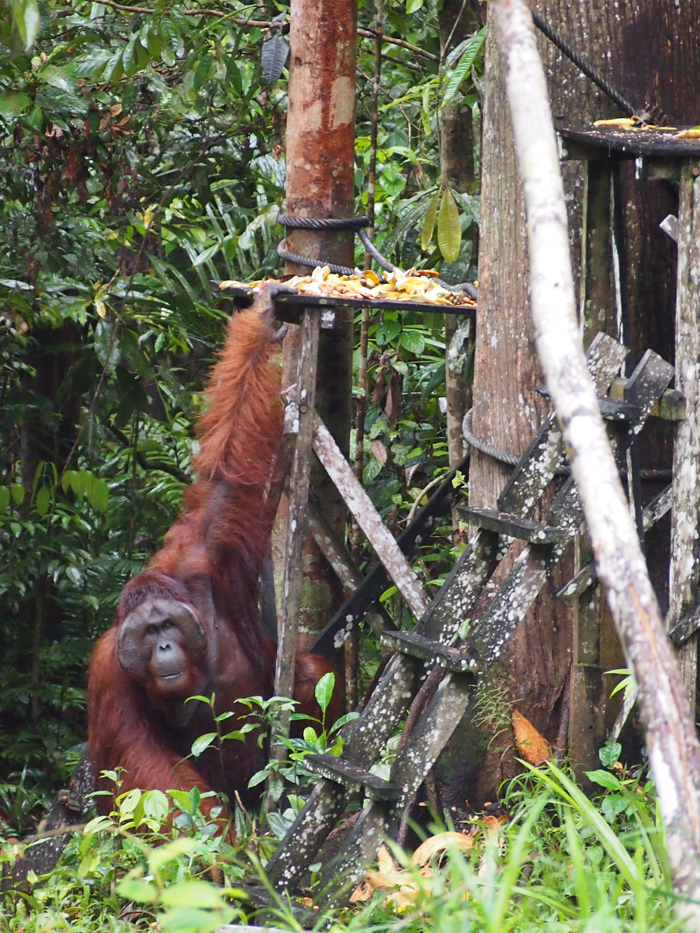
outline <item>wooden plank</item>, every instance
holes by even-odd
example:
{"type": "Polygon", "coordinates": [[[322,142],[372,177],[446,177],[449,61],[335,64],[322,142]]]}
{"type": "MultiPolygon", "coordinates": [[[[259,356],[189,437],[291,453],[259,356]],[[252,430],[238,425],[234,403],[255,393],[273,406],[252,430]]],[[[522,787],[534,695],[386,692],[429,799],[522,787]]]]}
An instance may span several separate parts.
{"type": "MultiPolygon", "coordinates": [[[[506,642],[518,626],[546,580],[548,574],[564,553],[566,544],[559,543],[548,546],[532,544],[527,545],[516,559],[507,578],[482,615],[474,624],[467,639],[467,648],[485,666],[492,664],[500,655],[506,642]]],[[[630,432],[639,433],[644,420],[672,377],[674,369],[653,351],[647,351],[633,373],[628,386],[630,402],[639,406],[641,414],[639,421],[630,427],[630,432]]],[[[556,526],[573,537],[583,521],[583,511],[573,478],[569,477],[555,498],[547,517],[547,523],[556,526]]],[[[594,636],[587,635],[589,645],[594,636]]]]}
{"type": "MultiPolygon", "coordinates": [[[[379,299],[343,296],[317,296],[291,292],[278,295],[275,300],[276,316],[279,320],[297,323],[300,310],[304,307],[327,308],[343,307],[356,309],[371,308],[380,310],[445,314],[470,317],[475,317],[477,310],[477,305],[446,305],[410,300],[379,299]]],[[[238,302],[248,304],[254,298],[249,287],[238,285],[229,286],[224,283],[216,283],[220,289],[216,292],[218,297],[232,297],[238,302]]]]}
{"type": "Polygon", "coordinates": [[[344,842],[338,855],[325,866],[314,901],[323,910],[331,910],[344,906],[351,892],[363,878],[367,867],[375,857],[388,832],[393,807],[389,801],[370,801],[364,808],[344,842]]]}
{"type": "MultiPolygon", "coordinates": [[[[368,573],[362,582],[341,607],[311,646],[310,651],[330,658],[335,649],[336,638],[342,637],[361,621],[370,607],[387,587],[389,579],[388,575],[381,563],[377,563],[368,573]]],[[[419,511],[411,523],[396,540],[402,552],[409,558],[413,555],[420,544],[427,541],[434,530],[450,512],[455,493],[452,480],[455,474],[451,471],[426,504],[419,511]]],[[[462,471],[466,466],[468,456],[455,468],[462,471]]]]}
{"type": "Polygon", "coordinates": [[[392,807],[381,801],[372,801],[349,834],[336,860],[325,868],[321,876],[319,905],[327,910],[343,906],[347,892],[361,880],[367,867],[374,857],[395,813],[400,813],[417,790],[467,709],[473,683],[468,675],[448,674],[441,682],[435,695],[418,721],[406,744],[399,754],[392,768],[392,784],[401,786],[401,795],[392,807]]]}
{"type": "Polygon", "coordinates": [[[307,756],[304,760],[305,765],[310,771],[341,785],[353,789],[364,788],[368,797],[380,800],[394,800],[400,796],[401,788],[395,783],[387,781],[367,770],[359,767],[354,762],[329,754],[316,754],[307,756]]]}
{"type": "MultiPolygon", "coordinates": [[[[355,591],[363,584],[363,579],[346,547],[337,538],[331,527],[314,502],[310,500],[308,518],[310,531],[319,549],[330,565],[345,590],[355,591]]],[[[370,607],[366,613],[367,622],[378,637],[382,632],[395,630],[394,622],[383,608],[370,607]]],[[[333,641],[333,649],[339,649],[354,629],[352,622],[335,630],[333,641]]],[[[309,650],[314,653],[313,647],[309,650]]]]}
{"type": "MultiPolygon", "coordinates": [[[[555,417],[552,413],[545,420],[500,494],[497,504],[499,509],[525,518],[533,510],[542,492],[564,460],[564,453],[561,441],[561,434],[555,417]]],[[[605,394],[629,352],[626,348],[606,334],[600,333],[595,336],[586,354],[588,368],[599,394],[605,394]]]]}
{"type": "Polygon", "coordinates": [[[314,412],[313,433],[313,449],[367,538],[416,619],[420,619],[430,606],[430,600],[423,587],[389,530],[384,524],[365,490],[360,483],[331,435],[319,417],[314,412]]]}
{"type": "Polygon", "coordinates": [[[683,158],[698,159],[698,149],[695,139],[677,139],[674,131],[646,129],[631,129],[612,126],[579,126],[559,125],[556,130],[566,141],[565,146],[568,150],[569,140],[597,150],[601,154],[613,154],[619,158],[630,159],[642,156],[665,161],[671,160],[678,165],[683,158]]]}
{"type": "MultiPolygon", "coordinates": [[[[462,623],[468,618],[477,596],[495,568],[498,557],[498,535],[480,527],[471,539],[469,545],[443,584],[420,628],[422,634],[448,641],[456,635],[462,623]]],[[[523,519],[531,512],[563,460],[560,432],[554,416],[548,416],[516,468],[498,500],[498,508],[523,519]]],[[[604,393],[617,373],[629,350],[604,334],[598,334],[587,352],[587,363],[598,392],[604,393]]]]}
{"type": "MultiPolygon", "coordinates": [[[[688,164],[682,170],[680,188],[675,350],[676,356],[676,387],[686,399],[685,420],[677,425],[674,443],[673,484],[673,503],[669,581],[669,609],[666,622],[667,629],[674,628],[695,601],[700,581],[700,557],[698,550],[700,540],[700,183],[693,173],[697,168],[688,164]]],[[[697,679],[697,639],[694,635],[678,650],[681,674],[694,710],[697,679]]]]}
{"type": "Polygon", "coordinates": [[[641,413],[636,425],[632,429],[632,434],[639,435],[645,422],[665,389],[674,377],[674,367],[649,348],[645,353],[630,377],[625,388],[625,400],[631,402],[640,407],[641,413]],[[663,385],[663,389],[658,388],[663,385]]]}
{"type": "Polygon", "coordinates": [[[526,541],[530,543],[545,544],[550,544],[567,537],[559,528],[543,523],[520,518],[498,510],[490,509],[463,507],[458,507],[456,511],[469,524],[495,531],[501,535],[526,541]]]}
{"type": "MultiPolygon", "coordinates": [[[[602,593],[599,586],[588,586],[573,600],[572,661],[569,688],[569,719],[568,740],[570,756],[578,780],[588,790],[591,783],[584,772],[595,769],[598,762],[598,749],[605,743],[605,716],[609,692],[604,681],[604,669],[601,663],[602,620],[605,609],[602,593]]],[[[587,565],[591,568],[590,581],[596,582],[589,542],[585,536],[577,536],[574,546],[574,567],[587,565]]]]}
{"type": "Polygon", "coordinates": [[[645,506],[644,511],[644,529],[646,530],[658,522],[672,507],[673,489],[672,484],[667,487],[645,506]]]}
{"type": "Polygon", "coordinates": [[[441,681],[435,694],[418,720],[404,747],[400,751],[392,768],[392,781],[402,787],[402,795],[396,803],[396,809],[401,812],[418,789],[463,716],[469,702],[474,681],[472,676],[467,674],[448,673],[441,681]]]}
{"type": "Polygon", "coordinates": [[[395,651],[402,652],[425,661],[430,666],[439,665],[449,670],[461,673],[472,672],[477,673],[478,665],[476,661],[461,650],[427,638],[415,632],[395,632],[383,633],[380,640],[382,645],[390,648],[395,651]]]}
{"type": "Polygon", "coordinates": [[[590,345],[597,333],[610,333],[614,312],[614,301],[611,265],[611,241],[610,236],[611,214],[611,189],[612,179],[610,164],[605,162],[587,161],[585,168],[585,190],[583,202],[582,247],[582,311],[581,315],[584,349],[590,345]]]}
{"type": "MultiPolygon", "coordinates": [[[[663,420],[676,421],[682,421],[685,417],[685,399],[681,392],[676,389],[667,389],[652,409],[649,417],[657,417],[663,420]]],[[[612,399],[624,400],[628,380],[623,377],[616,377],[610,387],[609,394],[612,399]]]]}
{"type": "Polygon", "coordinates": [[[476,599],[496,567],[499,554],[499,534],[483,529],[478,529],[435,597],[430,609],[417,628],[420,634],[449,643],[456,637],[462,624],[469,618],[476,599]]]}
{"type": "MultiPolygon", "coordinates": [[[[597,581],[594,564],[590,561],[566,584],[555,595],[565,603],[571,603],[585,592],[588,588],[597,581]]],[[[643,526],[645,531],[652,527],[672,508],[672,486],[670,485],[646,505],[643,511],[643,526]]]]}
{"type": "Polygon", "coordinates": [[[679,647],[685,644],[689,639],[695,635],[700,627],[700,604],[696,603],[691,607],[674,627],[669,630],[669,636],[675,645],[679,647]]]}

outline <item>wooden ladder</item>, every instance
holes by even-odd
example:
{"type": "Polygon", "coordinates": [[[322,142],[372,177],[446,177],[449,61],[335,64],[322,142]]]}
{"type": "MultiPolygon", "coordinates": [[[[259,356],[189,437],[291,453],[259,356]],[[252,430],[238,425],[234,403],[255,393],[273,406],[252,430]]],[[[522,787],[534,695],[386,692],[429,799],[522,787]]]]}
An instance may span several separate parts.
{"type": "MultiPolygon", "coordinates": [[[[477,680],[497,659],[572,538],[581,530],[583,511],[571,476],[565,479],[542,523],[529,518],[564,459],[561,434],[554,415],[548,416],[500,495],[497,510],[462,508],[462,514],[477,528],[468,546],[412,632],[385,632],[381,641],[395,651],[360,716],[346,728],[343,758],[324,755],[306,757],[305,765],[321,777],[306,804],[266,867],[271,884],[281,894],[294,888],[316,858],[326,838],[342,814],[348,794],[362,789],[368,802],[345,839],[338,855],[322,868],[316,903],[325,908],[341,907],[376,855],[384,836],[395,826],[411,796],[417,791],[467,709],[477,680]],[[370,772],[399,725],[427,673],[437,665],[447,672],[397,757],[388,782],[370,772]],[[502,584],[492,594],[485,587],[514,538],[526,542],[502,584]],[[466,638],[456,647],[460,626],[473,615],[477,601],[486,608],[472,622],[466,638]]],[[[673,378],[673,367],[648,350],[627,383],[624,402],[601,398],[601,413],[609,421],[611,438],[621,456],[639,433],[651,410],[673,378]]],[[[605,396],[628,351],[605,334],[597,334],[587,353],[588,367],[600,396],[605,396]]]]}

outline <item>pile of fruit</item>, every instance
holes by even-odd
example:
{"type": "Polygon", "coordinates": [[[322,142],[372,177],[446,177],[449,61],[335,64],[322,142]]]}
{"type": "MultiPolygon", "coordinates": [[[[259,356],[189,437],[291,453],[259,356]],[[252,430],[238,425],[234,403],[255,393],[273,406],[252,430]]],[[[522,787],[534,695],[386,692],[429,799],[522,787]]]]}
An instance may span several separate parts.
{"type": "MultiPolygon", "coordinates": [[[[397,268],[380,276],[370,270],[349,276],[332,273],[329,266],[315,268],[310,275],[296,276],[283,280],[286,286],[296,289],[299,294],[334,298],[354,298],[383,301],[387,300],[412,301],[438,305],[475,306],[476,302],[461,291],[452,291],[437,282],[438,272],[412,269],[405,271],[397,268]]],[[[220,283],[221,290],[232,287],[247,288],[254,294],[257,288],[273,280],[265,279],[256,282],[244,283],[233,281],[224,281],[220,283]]]]}

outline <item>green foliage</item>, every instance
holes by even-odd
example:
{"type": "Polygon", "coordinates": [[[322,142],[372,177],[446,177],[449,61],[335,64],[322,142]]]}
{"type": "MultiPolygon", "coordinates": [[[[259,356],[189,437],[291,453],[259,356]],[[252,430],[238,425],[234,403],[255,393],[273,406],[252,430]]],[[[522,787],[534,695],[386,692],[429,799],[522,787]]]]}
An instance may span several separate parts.
{"type": "Polygon", "coordinates": [[[63,752],[85,738],[84,689],[87,662],[94,639],[111,623],[120,587],[141,569],[178,513],[192,451],[192,391],[200,388],[229,308],[212,299],[212,278],[254,278],[277,267],[274,225],[282,195],[283,167],[274,153],[284,92],[262,90],[258,62],[260,31],[242,32],[228,17],[194,16],[185,7],[156,5],[152,16],[123,13],[106,5],[58,2],[42,6],[39,21],[33,0],[12,5],[15,26],[0,18],[0,430],[0,651],[0,781],[28,766],[27,788],[33,779],[38,795],[66,780],[71,761],[63,752]]]}
{"type": "Polygon", "coordinates": [[[200,793],[195,789],[188,794],[172,790],[168,796],[158,791],[134,791],[121,795],[111,816],[92,819],[67,847],[57,868],[44,878],[25,893],[10,892],[5,896],[0,929],[5,933],[20,931],[35,933],[47,929],[74,929],[85,931],[144,929],[144,922],[156,921],[164,931],[211,931],[235,919],[245,919],[245,913],[230,904],[248,864],[240,852],[219,833],[220,826],[205,819],[200,811],[200,793]],[[113,926],[116,918],[121,917],[118,927],[113,926]],[[212,875],[221,883],[214,885],[212,875]]]}
{"type": "MultiPolygon", "coordinates": [[[[203,12],[185,4],[153,4],[153,13],[131,12],[102,3],[12,1],[12,16],[0,18],[0,541],[0,785],[17,788],[17,800],[42,801],[68,778],[85,731],[85,679],[91,647],[111,621],[123,583],[142,569],[178,513],[193,451],[192,425],[205,372],[212,361],[230,305],[212,290],[212,279],[253,279],[281,270],[275,249],[284,232],[275,222],[283,206],[284,172],[281,144],[286,104],[285,74],[272,88],[262,81],[260,62],[263,33],[233,23],[250,12],[215,3],[203,12]]],[[[472,42],[473,67],[464,65],[468,49],[439,65],[435,0],[388,5],[385,29],[434,57],[391,45],[383,65],[377,189],[378,245],[406,265],[435,265],[439,253],[422,253],[418,239],[425,210],[439,185],[436,107],[448,92],[478,112],[479,51],[472,42]],[[456,67],[465,72],[454,89],[456,67]]],[[[439,396],[444,394],[443,316],[386,315],[373,318],[370,336],[372,399],[367,415],[366,476],[370,491],[388,521],[404,522],[426,484],[448,468],[439,396]]],[[[456,194],[444,212],[445,254],[457,261],[441,270],[459,278],[473,277],[471,246],[478,216],[476,196],[456,194]]],[[[369,153],[369,94],[373,44],[362,39],[358,88],[357,213],[365,209],[369,153]]],[[[452,546],[445,527],[436,547],[423,549],[416,562],[420,572],[436,585],[449,567],[452,546]]],[[[8,806],[8,833],[35,830],[40,806],[8,806]]],[[[361,23],[371,25],[374,10],[361,4],[361,23]]],[[[226,725],[217,722],[218,732],[201,743],[223,741],[226,725]]],[[[375,664],[379,651],[370,645],[362,664],[375,664]]]]}
{"type": "MultiPolygon", "coordinates": [[[[343,746],[343,740],[339,733],[343,726],[357,717],[357,713],[346,714],[326,729],[326,713],[335,689],[335,676],[329,672],[320,679],[315,688],[315,696],[322,713],[322,719],[318,720],[305,714],[294,712],[296,701],[283,697],[273,697],[267,700],[260,697],[250,697],[238,701],[251,710],[250,721],[243,727],[259,728],[260,745],[269,737],[271,749],[285,748],[284,760],[277,760],[272,754],[265,767],[252,776],[248,786],[252,788],[267,782],[269,795],[278,802],[287,787],[298,788],[315,780],[303,763],[308,754],[331,754],[340,756],[343,746]],[[291,737],[282,725],[282,716],[289,716],[289,721],[310,723],[304,728],[301,738],[291,737]]],[[[293,820],[293,814],[286,817],[278,814],[269,816],[270,826],[276,834],[282,825],[288,828],[293,820]]],[[[245,736],[232,734],[220,738],[241,739],[245,736]]],[[[279,838],[287,831],[285,827],[279,838]]]]}
{"type": "MultiPolygon", "coordinates": [[[[409,933],[452,933],[457,930],[524,933],[546,926],[562,933],[602,931],[613,933],[650,933],[682,929],[674,917],[667,854],[653,785],[640,774],[631,775],[618,763],[619,746],[602,749],[601,796],[591,801],[562,769],[553,764],[541,769],[530,768],[506,787],[503,803],[509,815],[499,832],[478,833],[468,857],[451,849],[430,875],[418,872],[400,850],[393,850],[417,891],[415,907],[400,911],[384,903],[388,891],[377,891],[373,902],[344,910],[332,917],[318,915],[318,929],[332,921],[337,933],[403,928],[409,933]],[[614,801],[624,797],[624,807],[614,801]]],[[[249,854],[252,826],[237,812],[238,844],[233,848],[200,813],[200,794],[169,792],[174,803],[158,791],[133,791],[119,797],[113,814],[92,820],[69,845],[56,869],[26,894],[7,893],[0,919],[2,933],[37,933],[44,929],[73,929],[93,933],[107,929],[136,930],[153,923],[185,933],[213,929],[225,922],[249,922],[253,908],[239,887],[250,875],[264,876],[263,865],[303,804],[301,795],[289,795],[288,808],[270,821],[272,836],[257,837],[256,846],[262,860],[249,854]],[[210,883],[212,870],[220,885],[210,883]]],[[[288,905],[279,902],[282,925],[295,925],[288,905]]]]}

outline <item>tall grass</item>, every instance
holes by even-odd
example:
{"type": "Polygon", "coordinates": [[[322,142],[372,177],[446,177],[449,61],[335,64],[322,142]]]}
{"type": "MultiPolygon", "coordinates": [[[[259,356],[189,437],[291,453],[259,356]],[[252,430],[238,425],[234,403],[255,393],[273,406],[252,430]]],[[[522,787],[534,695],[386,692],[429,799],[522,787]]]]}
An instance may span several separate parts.
{"type": "MultiPolygon", "coordinates": [[[[386,900],[390,891],[378,891],[373,901],[329,915],[319,912],[303,920],[303,927],[340,933],[428,933],[525,933],[546,928],[554,933],[673,933],[682,929],[676,918],[664,837],[652,783],[625,773],[614,760],[607,769],[588,774],[603,790],[599,797],[590,801],[565,771],[552,763],[541,769],[531,768],[508,784],[502,803],[508,815],[499,832],[478,832],[468,857],[455,849],[424,875],[409,866],[408,856],[395,852],[418,891],[416,900],[399,910],[386,900]]],[[[264,873],[262,865],[274,842],[269,836],[256,841],[241,830],[235,851],[206,827],[197,829],[196,800],[188,836],[154,847],[122,830],[133,826],[124,812],[107,832],[99,819],[69,845],[59,866],[28,893],[6,895],[0,902],[0,933],[43,933],[59,929],[83,933],[127,933],[161,928],[166,933],[210,933],[228,921],[271,924],[299,933],[302,928],[289,900],[279,899],[277,909],[261,919],[245,898],[239,899],[237,885],[252,872],[264,873]],[[223,888],[208,880],[217,869],[223,888]]]]}
{"type": "Polygon", "coordinates": [[[485,933],[525,933],[545,928],[553,933],[648,933],[683,929],[674,916],[674,904],[663,831],[651,782],[604,772],[607,793],[591,801],[564,771],[551,762],[545,769],[532,768],[509,784],[503,803],[510,816],[497,844],[487,839],[467,857],[454,850],[440,871],[427,878],[414,874],[421,891],[414,908],[398,912],[376,899],[374,904],[353,915],[346,911],[342,917],[348,931],[393,931],[451,933],[474,930],[485,933]]]}

